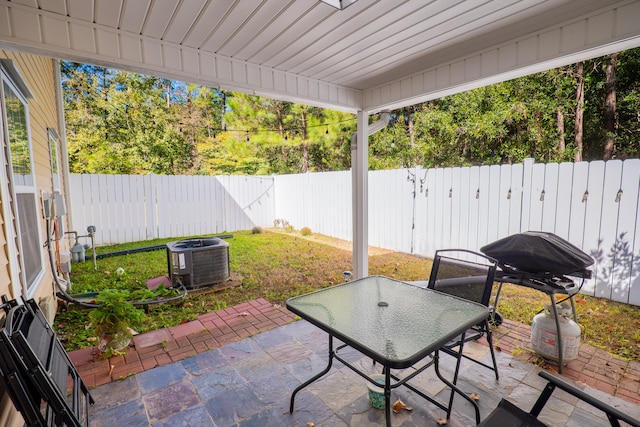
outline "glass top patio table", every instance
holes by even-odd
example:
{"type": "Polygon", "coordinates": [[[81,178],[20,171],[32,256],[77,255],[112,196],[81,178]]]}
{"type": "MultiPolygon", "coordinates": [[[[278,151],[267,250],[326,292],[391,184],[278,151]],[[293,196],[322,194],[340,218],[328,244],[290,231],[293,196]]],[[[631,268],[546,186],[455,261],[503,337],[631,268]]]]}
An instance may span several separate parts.
{"type": "Polygon", "coordinates": [[[452,339],[488,316],[488,309],[482,305],[435,291],[381,276],[371,276],[364,278],[289,299],[287,303],[288,309],[364,354],[390,368],[401,369],[411,366],[436,350],[452,339]]]}

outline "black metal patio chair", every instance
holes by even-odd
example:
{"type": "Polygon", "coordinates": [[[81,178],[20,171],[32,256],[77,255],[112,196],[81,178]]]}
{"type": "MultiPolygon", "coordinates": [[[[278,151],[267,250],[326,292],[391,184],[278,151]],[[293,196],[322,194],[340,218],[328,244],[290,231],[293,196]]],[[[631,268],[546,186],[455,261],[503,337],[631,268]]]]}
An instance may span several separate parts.
{"type": "Polygon", "coordinates": [[[530,411],[528,412],[518,407],[506,399],[502,399],[498,405],[479,425],[481,427],[547,427],[547,425],[538,419],[539,415],[555,389],[558,388],[572,395],[605,413],[609,422],[612,427],[619,427],[622,421],[633,427],[640,427],[640,420],[637,420],[615,408],[599,400],[585,392],[551,374],[546,371],[540,371],[539,375],[548,381],[548,382],[530,411]]]}
{"type": "MultiPolygon", "coordinates": [[[[495,313],[494,308],[490,304],[492,289],[497,267],[497,261],[483,254],[464,249],[447,249],[436,251],[428,284],[428,288],[469,300],[487,306],[490,311],[489,319],[483,321],[464,334],[449,342],[442,348],[444,352],[455,356],[459,353],[464,358],[472,361],[493,370],[497,381],[499,376],[492,339],[492,331],[489,323],[495,313]],[[482,336],[486,336],[492,359],[492,366],[464,354],[464,343],[481,338],[482,336]]],[[[457,378],[458,370],[457,366],[454,376],[454,385],[457,378]]]]}
{"type": "Polygon", "coordinates": [[[1,307],[5,313],[0,326],[0,376],[6,391],[28,426],[89,426],[89,408],[94,401],[76,369],[36,302],[31,300],[19,305],[15,300],[9,301],[3,296],[1,307]]]}

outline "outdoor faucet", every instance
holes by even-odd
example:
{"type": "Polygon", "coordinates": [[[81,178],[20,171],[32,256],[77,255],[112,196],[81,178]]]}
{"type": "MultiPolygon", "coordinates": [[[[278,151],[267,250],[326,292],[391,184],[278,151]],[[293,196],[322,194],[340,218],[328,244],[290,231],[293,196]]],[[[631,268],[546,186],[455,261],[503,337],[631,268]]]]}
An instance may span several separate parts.
{"type": "Polygon", "coordinates": [[[345,282],[349,282],[351,281],[351,277],[352,275],[351,271],[344,271],[343,273],[345,282]]]}

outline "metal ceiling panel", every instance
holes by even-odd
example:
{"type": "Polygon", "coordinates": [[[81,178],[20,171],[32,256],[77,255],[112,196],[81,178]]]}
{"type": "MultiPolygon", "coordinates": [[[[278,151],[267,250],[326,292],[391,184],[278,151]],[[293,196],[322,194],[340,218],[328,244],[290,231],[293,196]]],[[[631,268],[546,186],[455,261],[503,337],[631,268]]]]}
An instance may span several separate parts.
{"type": "Polygon", "coordinates": [[[94,7],[95,13],[94,22],[112,28],[117,28],[119,23],[122,6],[122,0],[94,0],[94,7]]]}
{"type": "Polygon", "coordinates": [[[66,0],[67,8],[67,12],[70,17],[78,19],[89,22],[93,22],[94,8],[94,4],[92,1],[78,0],[66,0]]]}
{"type": "MultiPolygon", "coordinates": [[[[290,2],[287,6],[275,19],[270,22],[270,25],[262,30],[257,38],[247,39],[245,47],[236,54],[237,58],[256,63],[260,63],[256,55],[273,44],[277,44],[280,37],[288,28],[295,21],[306,14],[314,7],[314,3],[308,3],[304,1],[290,2]]],[[[283,48],[274,47],[277,52],[283,48]]]]}
{"type": "Polygon", "coordinates": [[[392,49],[396,51],[403,51],[405,47],[398,33],[411,32],[414,27],[424,21],[428,17],[438,13],[438,8],[445,8],[445,5],[431,3],[427,6],[412,2],[398,7],[365,25],[354,28],[353,32],[340,40],[330,43],[310,61],[300,64],[301,69],[294,68],[293,71],[318,75],[334,65],[344,67],[354,62],[358,63],[361,58],[383,49],[392,49]],[[369,48],[369,52],[364,52],[369,48]]]}
{"type": "Polygon", "coordinates": [[[517,76],[633,47],[640,46],[640,0],[358,0],[343,11],[316,0],[0,0],[0,44],[41,54],[110,66],[296,102],[351,111],[361,110],[373,112],[382,108],[402,106],[517,76]]]}
{"type": "Polygon", "coordinates": [[[51,44],[62,47],[65,47],[69,45],[69,40],[67,28],[68,24],[65,20],[48,17],[41,17],[41,28],[43,40],[46,44],[51,44]]]}
{"type": "Polygon", "coordinates": [[[386,37],[387,41],[394,45],[401,44],[402,48],[393,50],[387,45],[374,44],[370,42],[353,57],[351,63],[346,64],[334,63],[320,72],[314,74],[321,79],[331,74],[336,81],[353,81],[353,74],[363,67],[371,74],[375,74],[387,68],[401,71],[408,59],[419,57],[433,50],[447,49],[447,45],[451,45],[457,42],[473,43],[472,37],[466,34],[474,28],[483,27],[489,32],[493,27],[494,23],[481,19],[481,15],[488,6],[486,2],[477,1],[460,3],[455,6],[443,9],[438,5],[432,5],[438,9],[426,8],[417,13],[408,16],[396,25],[402,30],[386,37]]]}
{"type": "Polygon", "coordinates": [[[20,8],[10,8],[9,13],[11,21],[11,27],[16,38],[32,42],[42,42],[40,24],[38,17],[24,9],[20,8]]]}
{"type": "Polygon", "coordinates": [[[189,31],[183,42],[184,45],[200,49],[203,45],[214,32],[225,18],[233,6],[228,0],[211,0],[202,12],[189,31]]]}
{"type": "Polygon", "coordinates": [[[242,50],[247,45],[253,40],[260,39],[262,31],[270,25],[272,21],[278,17],[284,10],[289,2],[289,0],[271,0],[249,18],[241,35],[237,35],[229,40],[223,47],[216,52],[232,57],[238,57],[238,51],[242,50]]]}
{"type": "Polygon", "coordinates": [[[151,0],[125,0],[122,14],[119,26],[119,28],[125,31],[137,34],[141,34],[145,19],[150,7],[151,0]]]}
{"type": "Polygon", "coordinates": [[[155,39],[162,39],[176,9],[178,5],[178,0],[154,0],[152,3],[147,15],[145,23],[143,27],[142,34],[155,39]]]}
{"type": "Polygon", "coordinates": [[[372,23],[382,20],[381,24],[385,26],[389,24],[393,18],[389,16],[406,8],[406,1],[403,6],[398,2],[381,2],[380,7],[374,9],[361,7],[357,2],[352,7],[356,13],[352,15],[346,15],[342,13],[333,13],[322,23],[328,25],[333,29],[328,33],[321,24],[310,29],[297,38],[290,48],[272,57],[273,64],[293,72],[299,72],[306,68],[304,64],[309,62],[318,63],[324,63],[332,55],[328,51],[335,53],[349,51],[353,53],[358,51],[355,45],[361,39],[371,35],[376,31],[372,23]],[[310,58],[306,61],[299,60],[305,57],[310,58]],[[306,50],[311,55],[303,55],[306,50]],[[340,46],[336,51],[336,45],[340,46]]]}
{"type": "Polygon", "coordinates": [[[63,16],[67,15],[66,5],[65,0],[50,0],[42,1],[39,2],[39,7],[43,10],[50,11],[58,14],[63,16]]]}
{"type": "Polygon", "coordinates": [[[36,0],[15,0],[14,3],[23,5],[25,6],[39,8],[38,1],[36,0]]]}
{"type": "MultiPolygon", "coordinates": [[[[316,6],[306,11],[295,20],[289,23],[286,23],[281,32],[271,43],[253,56],[251,60],[261,64],[276,68],[276,64],[275,57],[284,51],[295,51],[292,47],[302,35],[320,25],[331,15],[340,12],[336,9],[326,4],[321,4],[321,6],[316,6]]],[[[312,57],[316,51],[311,49],[301,53],[304,58],[312,57]]]]}
{"type": "Polygon", "coordinates": [[[163,38],[163,40],[181,44],[195,21],[202,11],[208,0],[184,0],[178,7],[163,38]]]}
{"type": "Polygon", "coordinates": [[[218,53],[221,48],[233,37],[242,37],[245,31],[249,28],[248,23],[255,14],[260,12],[261,8],[264,3],[253,0],[236,0],[233,8],[229,10],[223,21],[216,27],[215,31],[202,46],[202,49],[211,52],[218,53]]]}
{"type": "Polygon", "coordinates": [[[3,36],[7,38],[11,38],[11,22],[10,18],[9,9],[7,6],[0,6],[0,36],[3,36]]]}

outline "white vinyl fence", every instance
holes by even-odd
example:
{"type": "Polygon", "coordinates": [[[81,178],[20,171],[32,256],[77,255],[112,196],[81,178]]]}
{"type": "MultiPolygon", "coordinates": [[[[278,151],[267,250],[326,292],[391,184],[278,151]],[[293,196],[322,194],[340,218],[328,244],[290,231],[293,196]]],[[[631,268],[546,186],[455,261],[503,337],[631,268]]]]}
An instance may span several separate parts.
{"type": "Polygon", "coordinates": [[[262,177],[240,176],[212,176],[96,175],[72,174],[70,178],[70,189],[73,202],[71,209],[74,230],[81,234],[86,234],[87,226],[94,225],[97,229],[95,240],[97,246],[162,238],[192,236],[250,229],[256,225],[263,227],[273,226],[274,210],[274,178],[270,176],[262,177]]]}
{"type": "MultiPolygon", "coordinates": [[[[508,235],[529,230],[550,231],[568,240],[594,258],[593,277],[584,284],[583,293],[640,306],[640,159],[539,165],[528,159],[524,164],[452,168],[373,171],[369,172],[369,245],[430,257],[438,248],[464,248],[474,250],[508,235]]],[[[297,229],[308,227],[315,232],[351,241],[351,171],[261,177],[222,176],[218,177],[123,176],[113,175],[71,175],[73,223],[79,233],[89,225],[97,225],[99,245],[164,237],[177,237],[236,231],[256,226],[272,227],[275,219],[286,220],[297,229]]]]}

